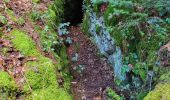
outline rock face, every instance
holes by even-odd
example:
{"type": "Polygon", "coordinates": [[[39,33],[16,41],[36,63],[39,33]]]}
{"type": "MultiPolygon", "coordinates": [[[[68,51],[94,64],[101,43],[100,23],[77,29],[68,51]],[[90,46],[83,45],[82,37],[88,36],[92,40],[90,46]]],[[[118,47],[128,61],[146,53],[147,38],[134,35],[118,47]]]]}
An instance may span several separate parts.
{"type": "Polygon", "coordinates": [[[94,12],[93,12],[91,8],[89,12],[90,18],[88,19],[90,19],[89,23],[90,23],[89,31],[92,36],[94,39],[101,54],[103,54],[107,58],[109,63],[113,66],[114,70],[114,76],[121,80],[124,80],[124,75],[121,74],[121,69],[123,65],[122,64],[122,57],[121,50],[117,45],[116,47],[115,42],[113,38],[112,39],[109,32],[108,32],[104,23],[104,21],[103,17],[99,17],[99,19],[94,12]],[[99,33],[97,33],[97,28],[99,28],[99,33]]]}

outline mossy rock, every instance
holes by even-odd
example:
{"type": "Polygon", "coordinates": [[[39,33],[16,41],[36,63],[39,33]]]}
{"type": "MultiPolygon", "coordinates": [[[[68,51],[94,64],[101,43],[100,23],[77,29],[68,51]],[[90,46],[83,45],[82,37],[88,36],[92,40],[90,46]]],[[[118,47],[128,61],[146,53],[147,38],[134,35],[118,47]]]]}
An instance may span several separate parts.
{"type": "Polygon", "coordinates": [[[146,100],[170,100],[170,83],[158,83],[160,84],[156,85],[155,89],[152,91],[148,93],[148,95],[143,99],[146,100]]]}
{"type": "MultiPolygon", "coordinates": [[[[30,93],[31,94],[27,97],[29,98],[33,98],[36,100],[41,100],[39,99],[45,100],[49,100],[47,99],[54,100],[70,100],[71,98],[71,97],[65,89],[59,87],[57,82],[56,67],[53,63],[52,60],[46,57],[45,57],[37,50],[36,45],[32,39],[24,32],[19,30],[14,29],[11,33],[11,36],[14,37],[11,41],[12,41],[15,47],[16,48],[23,54],[26,56],[32,56],[37,58],[37,60],[35,61],[31,61],[26,63],[26,68],[25,77],[27,82],[24,85],[24,86],[23,90],[28,93],[30,93]],[[61,99],[57,99],[60,97],[61,97],[61,99]],[[30,88],[31,86],[31,90],[30,88]]],[[[59,66],[58,64],[57,66],[59,66]]]]}

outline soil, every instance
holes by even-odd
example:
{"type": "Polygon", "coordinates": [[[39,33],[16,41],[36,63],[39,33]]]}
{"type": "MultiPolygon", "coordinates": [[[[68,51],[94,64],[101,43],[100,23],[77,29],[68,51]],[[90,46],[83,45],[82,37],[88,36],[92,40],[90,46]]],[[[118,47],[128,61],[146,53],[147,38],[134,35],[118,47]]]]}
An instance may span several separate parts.
{"type": "Polygon", "coordinates": [[[74,97],[74,100],[107,100],[107,96],[106,89],[109,87],[113,89],[114,89],[114,80],[113,71],[107,62],[106,59],[100,57],[98,53],[97,47],[93,44],[89,38],[82,33],[80,28],[78,27],[71,27],[70,30],[68,37],[71,37],[73,42],[68,48],[67,51],[69,57],[70,63],[70,69],[73,76],[73,82],[72,80],[71,90],[74,97]],[[78,53],[78,57],[77,61],[76,61],[71,60],[76,57],[73,56],[78,53]],[[82,68],[82,69],[80,72],[79,70],[82,68]]]}

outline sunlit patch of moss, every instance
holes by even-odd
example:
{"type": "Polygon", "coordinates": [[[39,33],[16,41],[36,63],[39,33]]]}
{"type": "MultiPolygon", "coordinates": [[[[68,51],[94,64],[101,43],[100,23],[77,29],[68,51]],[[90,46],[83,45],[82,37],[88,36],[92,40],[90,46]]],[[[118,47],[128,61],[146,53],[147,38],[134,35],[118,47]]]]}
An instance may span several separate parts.
{"type": "MultiPolygon", "coordinates": [[[[51,60],[45,57],[40,57],[39,56],[38,61],[30,62],[27,63],[27,67],[28,71],[25,73],[26,75],[27,80],[30,86],[31,86],[33,90],[38,89],[42,89],[47,87],[51,85],[56,87],[54,88],[57,88],[58,85],[57,82],[55,70],[55,66],[53,64],[51,60]]],[[[25,87],[26,91],[27,90],[29,89],[27,85],[25,87]]]]}
{"type": "Polygon", "coordinates": [[[89,21],[88,17],[89,19],[89,14],[87,12],[84,16],[83,23],[82,24],[82,28],[83,32],[90,36],[89,29],[89,23],[90,25],[89,21]]]}
{"type": "Polygon", "coordinates": [[[154,90],[148,93],[148,95],[143,99],[146,100],[170,100],[170,83],[161,83],[159,84],[158,84],[154,90]]]}
{"type": "MultiPolygon", "coordinates": [[[[55,87],[51,86],[50,87],[43,89],[34,91],[33,94],[33,98],[36,100],[72,100],[72,98],[66,93],[68,92],[66,92],[62,89],[56,89],[55,87]]],[[[32,99],[31,95],[29,98],[32,99]]]]}
{"type": "Polygon", "coordinates": [[[39,0],[32,0],[33,3],[37,3],[41,1],[39,0]]]}
{"type": "Polygon", "coordinates": [[[7,72],[1,71],[0,72],[0,88],[6,88],[4,87],[8,88],[12,88],[10,89],[15,88],[17,87],[14,80],[13,80],[11,76],[10,78],[10,76],[7,72]]]}
{"type": "Polygon", "coordinates": [[[14,80],[13,79],[7,72],[1,71],[0,72],[0,99],[9,98],[14,98],[16,94],[16,93],[18,90],[17,85],[16,85],[14,80]]]}
{"type": "Polygon", "coordinates": [[[61,96],[61,99],[59,100],[71,100],[66,98],[71,98],[71,97],[63,88],[59,88],[57,81],[56,72],[56,68],[51,59],[48,58],[43,56],[37,49],[35,44],[31,38],[22,31],[14,29],[11,33],[12,37],[15,37],[10,41],[12,41],[15,47],[22,53],[26,56],[33,56],[37,58],[37,60],[35,61],[31,61],[26,63],[26,70],[25,74],[26,82],[25,82],[23,90],[28,92],[31,91],[32,91],[31,95],[29,97],[37,98],[34,100],[39,100],[39,98],[43,98],[46,100],[46,98],[50,98],[49,99],[53,97],[53,99],[59,99],[57,98],[61,96]],[[46,95],[41,95],[44,93],[46,95]]]}
{"type": "Polygon", "coordinates": [[[11,34],[14,38],[12,40],[13,43],[17,49],[21,51],[24,55],[31,56],[41,56],[40,52],[38,51],[35,44],[30,37],[29,37],[23,32],[19,30],[15,30],[15,28],[11,33],[11,34]]]}

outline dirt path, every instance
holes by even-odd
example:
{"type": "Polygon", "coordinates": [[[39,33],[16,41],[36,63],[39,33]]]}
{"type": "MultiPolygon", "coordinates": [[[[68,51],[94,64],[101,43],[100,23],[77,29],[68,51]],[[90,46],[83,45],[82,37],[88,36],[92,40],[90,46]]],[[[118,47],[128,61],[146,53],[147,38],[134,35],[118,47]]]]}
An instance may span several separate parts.
{"type": "Polygon", "coordinates": [[[68,54],[71,66],[71,72],[73,76],[73,78],[72,87],[71,87],[74,98],[74,100],[107,100],[106,92],[106,88],[109,87],[114,88],[114,82],[113,84],[114,79],[112,70],[108,64],[107,63],[105,59],[100,58],[100,57],[96,48],[97,48],[81,31],[79,27],[71,27],[69,37],[71,37],[73,39],[73,43],[68,47],[68,54]]]}

